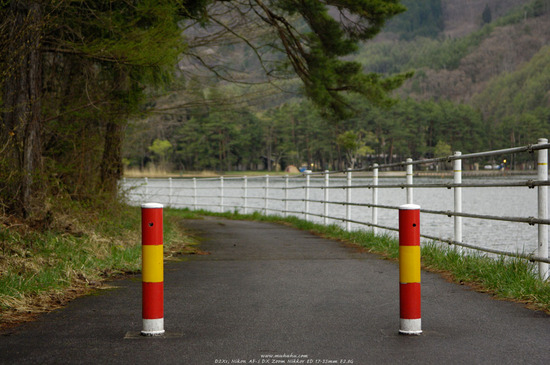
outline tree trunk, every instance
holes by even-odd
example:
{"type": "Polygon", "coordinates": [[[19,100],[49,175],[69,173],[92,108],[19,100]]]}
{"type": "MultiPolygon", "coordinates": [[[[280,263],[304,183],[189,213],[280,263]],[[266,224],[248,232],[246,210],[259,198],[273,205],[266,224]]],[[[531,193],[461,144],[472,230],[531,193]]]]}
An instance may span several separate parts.
{"type": "Polygon", "coordinates": [[[123,171],[122,156],[122,145],[124,136],[124,132],[128,116],[128,107],[123,103],[129,91],[129,77],[126,70],[119,69],[115,70],[113,98],[116,104],[110,117],[106,124],[105,141],[103,154],[100,171],[101,171],[101,191],[114,199],[118,192],[118,181],[122,176],[123,171]]]}
{"type": "Polygon", "coordinates": [[[266,168],[268,172],[272,172],[272,162],[271,162],[273,150],[273,142],[274,138],[273,133],[273,127],[272,125],[268,127],[267,145],[266,148],[266,168]]]}
{"type": "Polygon", "coordinates": [[[21,57],[17,57],[18,63],[14,65],[4,85],[3,102],[4,108],[2,129],[7,132],[2,141],[2,146],[6,148],[3,158],[7,166],[15,171],[12,189],[12,205],[9,210],[26,218],[42,211],[43,200],[40,193],[41,184],[37,181],[42,171],[42,148],[41,133],[42,129],[41,108],[42,84],[42,57],[39,50],[42,32],[42,7],[39,2],[27,1],[12,1],[10,10],[13,17],[10,37],[13,41],[10,48],[10,52],[21,52],[21,57]]]}
{"type": "Polygon", "coordinates": [[[115,197],[117,193],[117,185],[118,181],[122,176],[122,158],[121,158],[124,129],[123,123],[119,120],[111,120],[107,122],[106,128],[105,143],[101,165],[101,191],[112,197],[115,197]]]}
{"type": "Polygon", "coordinates": [[[337,165],[338,165],[337,169],[342,171],[345,169],[344,164],[342,160],[342,154],[340,145],[337,144],[336,146],[337,150],[337,165]]]}

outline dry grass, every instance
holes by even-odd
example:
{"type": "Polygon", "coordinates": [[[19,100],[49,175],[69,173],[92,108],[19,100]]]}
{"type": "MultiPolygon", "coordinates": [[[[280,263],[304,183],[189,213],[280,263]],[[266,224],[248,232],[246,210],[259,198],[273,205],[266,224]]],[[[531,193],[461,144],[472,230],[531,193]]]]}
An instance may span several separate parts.
{"type": "MultiPolygon", "coordinates": [[[[56,212],[50,226],[46,228],[6,217],[0,217],[0,329],[5,329],[22,322],[34,319],[37,315],[63,306],[75,298],[95,290],[109,288],[108,280],[141,270],[140,208],[118,206],[112,211],[79,211],[71,216],[60,211],[56,212]]],[[[175,219],[167,217],[164,221],[164,237],[165,257],[170,258],[187,252],[193,254],[192,242],[175,219]]]]}
{"type": "Polygon", "coordinates": [[[146,169],[130,168],[124,170],[124,177],[129,178],[158,178],[181,177],[216,177],[220,175],[215,172],[206,170],[198,172],[192,171],[180,172],[167,170],[167,169],[154,166],[148,166],[146,169]]]}
{"type": "MultiPolygon", "coordinates": [[[[124,177],[129,178],[147,178],[192,177],[197,177],[197,178],[226,176],[229,177],[252,176],[263,176],[267,175],[274,176],[282,176],[286,175],[293,176],[301,175],[301,173],[287,173],[283,171],[270,171],[272,172],[264,171],[228,171],[218,172],[209,170],[197,171],[173,171],[151,165],[144,169],[134,168],[128,168],[124,170],[124,177]]],[[[399,172],[397,173],[404,176],[405,172],[399,172]]]]}

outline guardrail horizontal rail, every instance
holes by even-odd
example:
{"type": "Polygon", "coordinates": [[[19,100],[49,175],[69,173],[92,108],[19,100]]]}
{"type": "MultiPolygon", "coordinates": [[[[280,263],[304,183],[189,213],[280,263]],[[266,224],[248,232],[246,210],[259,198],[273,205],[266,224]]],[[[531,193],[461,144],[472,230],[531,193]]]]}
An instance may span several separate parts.
{"type": "Polygon", "coordinates": [[[382,184],[376,185],[372,184],[346,185],[325,186],[317,185],[311,185],[308,187],[303,186],[283,188],[284,189],[293,190],[310,188],[308,189],[361,189],[384,188],[397,188],[401,189],[408,188],[445,188],[449,189],[454,188],[475,188],[498,187],[526,187],[533,188],[539,186],[550,186],[550,181],[527,180],[529,181],[523,181],[504,183],[464,183],[458,184],[449,182],[449,183],[407,184],[382,184]]]}
{"type": "MultiPolygon", "coordinates": [[[[308,221],[310,216],[323,218],[326,224],[329,220],[346,223],[346,229],[351,230],[350,223],[365,226],[391,231],[399,231],[394,227],[390,227],[378,224],[378,209],[398,210],[399,206],[379,204],[377,196],[379,189],[407,189],[407,204],[413,203],[413,189],[454,189],[454,210],[420,209],[420,213],[454,217],[454,232],[455,240],[445,239],[433,235],[421,234],[423,238],[494,254],[521,258],[546,264],[550,263],[550,258],[540,256],[542,244],[538,249],[539,254],[522,254],[474,245],[462,242],[462,218],[490,220],[538,225],[539,242],[548,242],[547,232],[550,221],[548,215],[547,188],[550,184],[547,167],[547,153],[539,152],[550,149],[550,144],[547,139],[539,139],[539,143],[519,147],[465,154],[458,152],[451,156],[420,160],[409,160],[392,163],[368,166],[364,168],[335,171],[307,172],[297,175],[283,175],[273,176],[263,175],[244,177],[220,177],[169,179],[169,184],[163,183],[159,179],[145,180],[145,184],[140,184],[133,180],[125,184],[129,189],[129,194],[150,198],[161,198],[173,206],[202,207],[219,207],[221,211],[231,208],[255,211],[302,215],[308,221]],[[468,188],[538,188],[538,217],[520,217],[470,213],[462,212],[462,188],[468,188]],[[466,160],[521,153],[533,153],[537,151],[538,178],[503,182],[495,179],[484,182],[473,180],[462,182],[462,161],[466,160]],[[414,175],[412,166],[454,161],[453,176],[450,182],[412,183],[414,175]],[[380,185],[378,171],[391,169],[396,167],[406,167],[406,183],[389,183],[387,179],[380,185]],[[351,207],[362,207],[372,209],[372,223],[351,219],[351,207]],[[354,189],[370,189],[372,193],[372,203],[352,202],[351,193],[354,189]],[[328,216],[328,205],[344,205],[346,217],[328,216]],[[330,190],[347,190],[346,196],[337,201],[328,199],[330,190]],[[360,180],[358,184],[352,184],[353,172],[373,171],[372,176],[359,176],[360,180]],[[324,199],[309,199],[310,192],[324,190],[324,199]],[[318,212],[318,206],[314,206],[314,211],[310,211],[310,203],[324,205],[324,214],[318,212]],[[303,191],[304,197],[297,198],[295,192],[293,198],[287,195],[293,191],[303,191]],[[304,203],[305,209],[301,211],[295,209],[296,203],[304,203]],[[217,193],[205,195],[196,193],[203,190],[207,190],[217,193]],[[145,189],[145,194],[135,194],[136,189],[145,189]],[[210,186],[196,186],[202,182],[210,182],[210,186]],[[373,179],[373,184],[364,184],[365,179],[373,179]],[[279,202],[277,207],[269,206],[271,202],[279,202]],[[325,176],[325,180],[309,178],[325,176]],[[280,202],[284,202],[285,209],[280,208],[280,202]],[[330,175],[340,175],[335,178],[330,179],[330,175]],[[163,190],[169,190],[169,198],[163,190]],[[288,203],[294,203],[291,210],[288,203]],[[341,181],[346,178],[346,185],[341,181]],[[256,204],[257,200],[264,204],[256,204]]],[[[543,272],[544,267],[539,265],[539,272],[543,272]]],[[[504,175],[493,176],[498,179],[504,175]]]]}

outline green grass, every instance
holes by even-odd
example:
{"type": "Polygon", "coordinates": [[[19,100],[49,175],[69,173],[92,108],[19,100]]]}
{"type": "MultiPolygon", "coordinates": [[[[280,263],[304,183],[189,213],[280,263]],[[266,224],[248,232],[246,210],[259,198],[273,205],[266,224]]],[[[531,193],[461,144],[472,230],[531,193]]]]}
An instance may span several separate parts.
{"type": "MultiPolygon", "coordinates": [[[[106,209],[70,209],[72,215],[65,215],[58,212],[52,226],[45,230],[37,230],[23,224],[0,224],[0,322],[11,322],[19,320],[18,315],[22,313],[44,311],[63,303],[68,296],[87,292],[91,288],[100,288],[105,280],[123,274],[138,273],[141,269],[141,217],[140,208],[117,205],[106,209]]],[[[186,245],[193,243],[180,226],[181,219],[166,217],[164,221],[164,248],[166,257],[185,251],[186,245]]]]}
{"type": "MultiPolygon", "coordinates": [[[[99,288],[104,280],[123,274],[140,272],[141,267],[140,208],[121,205],[101,213],[82,211],[70,216],[59,216],[52,228],[42,231],[34,230],[21,224],[0,223],[0,324],[22,320],[16,315],[53,309],[72,296],[87,292],[91,288],[99,288]]],[[[537,278],[534,264],[518,259],[493,259],[483,255],[467,255],[446,245],[431,243],[422,245],[423,266],[427,269],[443,273],[457,283],[466,283],[479,290],[490,292],[498,297],[528,303],[530,307],[550,312],[550,284],[537,278]]],[[[181,221],[208,215],[229,218],[274,222],[293,226],[326,237],[358,245],[394,261],[398,258],[398,241],[389,235],[375,235],[370,231],[356,231],[348,232],[336,225],[324,226],[293,217],[265,216],[258,213],[244,215],[237,213],[212,213],[204,211],[193,212],[188,210],[164,209],[164,238],[165,258],[183,253],[200,253],[195,240],[187,235],[181,221]]]]}
{"type": "Polygon", "coordinates": [[[15,296],[19,298],[32,294],[61,289],[77,282],[95,282],[104,277],[119,273],[134,272],[139,268],[140,246],[136,240],[140,237],[131,231],[139,227],[138,216],[135,209],[128,208],[116,223],[110,223],[103,217],[92,217],[95,225],[73,232],[66,232],[55,230],[48,230],[42,233],[34,231],[20,231],[2,228],[2,260],[0,282],[0,304],[6,295],[15,296]]]}
{"type": "MultiPolygon", "coordinates": [[[[544,311],[550,314],[550,282],[541,280],[536,271],[536,264],[523,259],[506,257],[495,258],[479,253],[469,254],[462,250],[448,245],[434,242],[423,243],[421,248],[422,264],[424,269],[441,273],[455,283],[471,285],[476,290],[489,293],[498,298],[526,303],[530,308],[544,311]]],[[[309,222],[295,217],[265,216],[258,213],[244,215],[236,212],[230,213],[215,213],[204,211],[197,211],[182,210],[169,212],[179,217],[191,219],[206,215],[222,217],[230,219],[265,221],[286,224],[324,237],[343,241],[361,246],[373,253],[379,254],[389,259],[398,260],[398,240],[388,235],[375,235],[370,231],[361,230],[349,232],[339,226],[333,225],[326,226],[309,222]]]]}
{"type": "Polygon", "coordinates": [[[471,284],[480,290],[489,292],[500,298],[514,300],[530,304],[532,307],[550,312],[550,282],[539,279],[536,269],[536,265],[524,259],[509,257],[492,258],[481,254],[465,254],[457,249],[446,246],[431,243],[422,246],[422,257],[423,263],[427,268],[437,271],[449,272],[455,282],[471,284]]]}

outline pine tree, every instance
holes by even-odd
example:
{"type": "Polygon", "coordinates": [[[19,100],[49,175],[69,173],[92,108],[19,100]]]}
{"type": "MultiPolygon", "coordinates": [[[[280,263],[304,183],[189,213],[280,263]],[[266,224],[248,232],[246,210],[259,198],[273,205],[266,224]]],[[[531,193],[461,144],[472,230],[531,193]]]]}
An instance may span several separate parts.
{"type": "Polygon", "coordinates": [[[343,57],[358,50],[358,42],[370,39],[378,33],[389,18],[405,10],[398,0],[329,0],[321,2],[316,0],[286,0],[272,1],[269,6],[261,0],[254,0],[262,12],[261,18],[276,30],[281,43],[295,72],[303,81],[306,94],[326,113],[341,117],[349,113],[349,104],[345,96],[350,93],[358,93],[377,103],[388,102],[387,92],[399,86],[410,74],[399,75],[388,79],[382,79],[377,73],[364,74],[360,63],[343,60],[343,57]],[[307,24],[308,31],[300,33],[289,19],[298,14],[307,24]]]}

